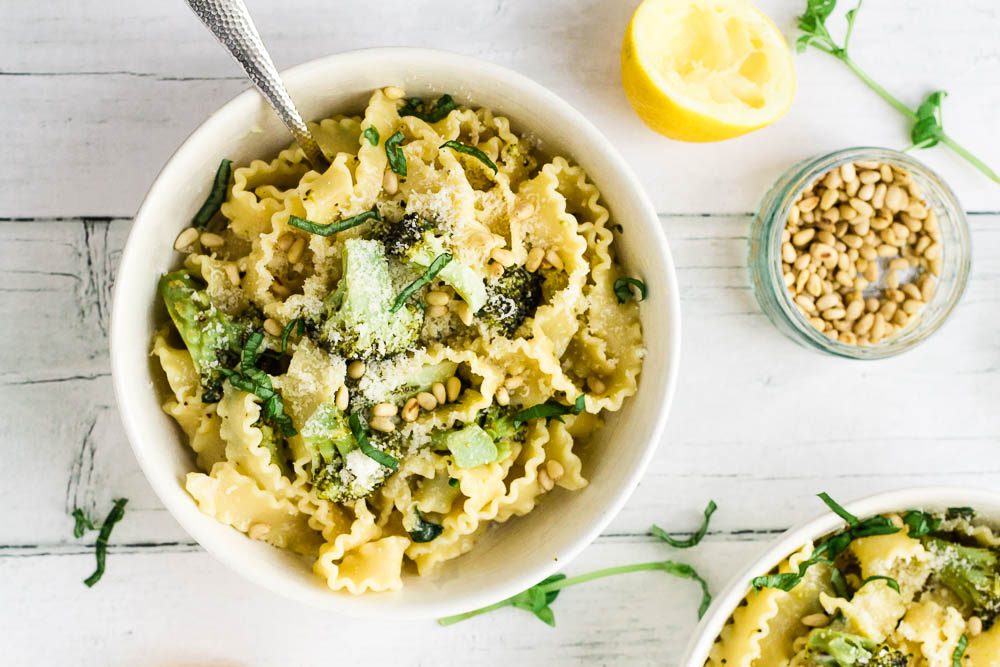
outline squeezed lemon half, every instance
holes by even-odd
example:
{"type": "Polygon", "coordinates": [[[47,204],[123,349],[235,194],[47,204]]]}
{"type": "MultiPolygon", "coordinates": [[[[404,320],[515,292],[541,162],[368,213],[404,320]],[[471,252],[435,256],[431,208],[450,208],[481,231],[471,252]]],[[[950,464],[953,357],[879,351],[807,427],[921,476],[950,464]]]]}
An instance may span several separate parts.
{"type": "Polygon", "coordinates": [[[791,54],[785,39],[772,20],[747,0],[645,0],[634,14],[625,35],[622,51],[622,78],[626,95],[642,120],[654,130],[671,138],[695,142],[717,141],[741,135],[772,123],[787,111],[793,100],[796,86],[791,54]]]}

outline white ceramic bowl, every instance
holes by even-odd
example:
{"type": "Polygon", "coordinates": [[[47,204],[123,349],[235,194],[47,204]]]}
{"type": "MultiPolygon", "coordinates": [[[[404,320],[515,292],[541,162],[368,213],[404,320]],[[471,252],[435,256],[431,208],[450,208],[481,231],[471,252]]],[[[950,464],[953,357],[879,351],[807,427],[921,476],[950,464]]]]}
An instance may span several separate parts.
{"type": "MultiPolygon", "coordinates": [[[[815,518],[785,532],[766,552],[737,575],[715,599],[698,626],[679,664],[683,667],[703,667],[716,639],[733,612],[748,593],[750,580],[754,577],[766,574],[806,543],[843,528],[844,521],[828,509],[815,518]]],[[[843,504],[848,511],[862,519],[876,515],[913,509],[928,511],[943,511],[950,507],[973,507],[981,518],[1000,525],[1000,492],[956,487],[917,487],[881,493],[843,504]]]]}
{"type": "Polygon", "coordinates": [[[590,543],[619,511],[636,486],[660,441],[676,382],[680,345],[680,305],[672,258],[656,213],[634,174],[609,141],[569,104],[525,77],[483,61],[444,52],[412,49],[375,49],[340,54],[303,64],[284,73],[283,78],[305,118],[320,119],[336,113],[361,112],[373,88],[401,85],[413,96],[449,92],[459,101],[489,108],[510,118],[515,129],[539,138],[544,153],[565,155],[583,166],[600,189],[616,220],[625,228],[617,248],[622,264],[649,284],[649,297],[642,305],[642,321],[649,350],[642,373],[640,389],[592,440],[583,459],[590,485],[579,493],[555,492],[530,514],[488,531],[472,552],[443,566],[435,576],[406,578],[403,591],[354,597],[329,591],[304,560],[254,541],[202,514],[182,486],[185,474],[195,469],[194,458],[176,425],[161,409],[148,349],[155,328],[163,323],[156,296],[157,278],[181,262],[171,246],[206,196],[215,167],[222,156],[244,165],[251,159],[275,154],[290,141],[289,135],[255,91],[243,93],[210,117],[174,154],[152,186],[135,219],[117,274],[111,332],[111,360],[116,394],[125,429],[139,463],[159,498],[187,532],[215,557],[245,577],[284,596],[351,615],[387,618],[434,617],[473,609],[519,592],[558,570],[590,543]]]}

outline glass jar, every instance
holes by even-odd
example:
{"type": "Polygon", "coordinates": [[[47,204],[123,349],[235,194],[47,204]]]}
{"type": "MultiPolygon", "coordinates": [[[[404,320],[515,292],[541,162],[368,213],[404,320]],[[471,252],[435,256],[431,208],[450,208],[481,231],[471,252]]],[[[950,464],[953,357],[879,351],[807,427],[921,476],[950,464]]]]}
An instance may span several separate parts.
{"type": "MultiPolygon", "coordinates": [[[[954,193],[933,171],[905,153],[883,148],[857,147],[809,158],[795,165],[779,178],[765,196],[752,222],[749,244],[749,264],[753,292],[762,309],[777,328],[790,338],[811,349],[853,359],[881,359],[909,350],[923,341],[941,326],[961,298],[968,280],[970,268],[970,237],[966,217],[954,193]],[[791,209],[801,193],[830,171],[847,162],[870,161],[890,164],[908,172],[922,191],[928,207],[936,213],[940,230],[941,271],[936,280],[936,290],[929,302],[902,330],[879,342],[869,345],[853,345],[829,338],[811,325],[795,304],[791,293],[785,285],[781,257],[782,236],[791,209]]],[[[864,294],[872,297],[878,288],[870,287],[864,294]]]]}

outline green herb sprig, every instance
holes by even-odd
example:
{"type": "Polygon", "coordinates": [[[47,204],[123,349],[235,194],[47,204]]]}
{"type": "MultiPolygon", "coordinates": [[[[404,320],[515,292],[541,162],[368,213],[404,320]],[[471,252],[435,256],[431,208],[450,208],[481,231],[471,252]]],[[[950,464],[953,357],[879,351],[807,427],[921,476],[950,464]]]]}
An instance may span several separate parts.
{"type": "Polygon", "coordinates": [[[704,511],[702,524],[696,532],[690,537],[686,539],[679,539],[671,536],[658,526],[654,525],[650,529],[651,534],[675,548],[682,549],[690,548],[698,545],[706,535],[709,525],[712,516],[717,509],[717,505],[714,500],[710,500],[704,511]]]}
{"type": "Polygon", "coordinates": [[[648,295],[648,289],[645,283],[638,279],[630,277],[620,277],[614,282],[613,289],[619,303],[622,304],[635,299],[635,293],[632,288],[637,288],[639,295],[638,301],[644,301],[648,295]]]}
{"type": "Polygon", "coordinates": [[[397,131],[384,142],[385,150],[390,168],[394,173],[405,177],[407,174],[407,165],[405,155],[400,145],[405,137],[401,131],[397,131]]]}
{"type": "Polygon", "coordinates": [[[438,148],[440,149],[448,148],[457,152],[474,157],[488,167],[495,175],[498,171],[498,167],[485,153],[476,147],[452,140],[448,140],[438,148]]]}
{"type": "Polygon", "coordinates": [[[826,22],[836,6],[836,0],[807,0],[805,12],[799,17],[798,26],[803,33],[796,42],[797,50],[801,53],[811,46],[840,60],[874,92],[913,123],[911,134],[912,148],[929,148],[941,142],[996,183],[1000,183],[1000,175],[945,133],[941,115],[941,105],[946,94],[943,90],[933,92],[914,110],[890,93],[863,70],[849,55],[849,46],[858,12],[863,4],[860,0],[855,8],[846,12],[847,30],[842,44],[835,43],[826,26],[826,22]]]}
{"type": "MultiPolygon", "coordinates": [[[[439,624],[446,626],[506,607],[514,607],[528,611],[549,626],[555,626],[555,618],[551,606],[562,589],[611,576],[643,571],[662,571],[676,577],[693,580],[700,586],[702,597],[698,610],[698,617],[701,618],[710,605],[712,597],[707,583],[691,565],[668,560],[664,560],[604,568],[573,577],[568,577],[563,574],[556,574],[545,579],[538,584],[518,594],[482,608],[461,614],[439,619],[439,624]]],[[[705,521],[698,533],[703,536],[707,530],[709,519],[716,508],[714,501],[710,501],[705,511],[705,521]]],[[[659,531],[662,535],[652,532],[653,535],[672,545],[673,538],[663,539],[664,532],[654,526],[654,531],[659,531]]]]}
{"type": "Polygon", "coordinates": [[[960,637],[952,654],[952,663],[953,667],[962,667],[962,660],[965,654],[968,644],[968,639],[967,635],[963,633],[960,637]]]}
{"type": "Polygon", "coordinates": [[[305,332],[305,320],[301,318],[296,318],[289,321],[287,325],[283,328],[281,336],[281,351],[283,354],[287,352],[288,339],[294,329],[297,329],[297,335],[301,337],[305,332]]]}
{"type": "Polygon", "coordinates": [[[573,577],[558,574],[550,577],[521,593],[488,606],[465,613],[439,619],[438,624],[446,626],[506,607],[516,607],[530,612],[548,625],[555,627],[554,614],[550,606],[560,591],[566,588],[603,578],[641,571],[662,571],[674,576],[697,581],[702,591],[702,599],[698,611],[699,619],[711,603],[711,595],[706,581],[689,565],[667,560],[610,567],[573,577]]]}
{"type": "Polygon", "coordinates": [[[820,541],[808,559],[800,563],[797,571],[759,576],[752,579],[751,584],[756,591],[766,588],[777,588],[784,591],[790,591],[798,585],[812,566],[819,564],[832,565],[835,558],[843,552],[855,539],[877,535],[893,534],[900,531],[887,517],[876,516],[863,520],[859,519],[844,508],[824,492],[817,495],[830,509],[847,522],[848,528],[820,541]]]}
{"type": "Polygon", "coordinates": [[[436,257],[422,275],[408,285],[399,293],[389,311],[395,313],[401,309],[409,298],[433,280],[453,259],[453,255],[449,253],[442,253],[436,257]]]}
{"type": "Polygon", "coordinates": [[[370,220],[381,220],[377,207],[373,207],[372,209],[361,213],[327,225],[322,225],[299,217],[294,215],[289,215],[288,223],[292,226],[316,235],[327,237],[346,230],[360,225],[370,220]]]}
{"type": "Polygon", "coordinates": [[[400,462],[393,456],[374,447],[369,441],[367,431],[367,425],[360,419],[356,413],[351,413],[348,418],[348,424],[362,452],[367,456],[381,465],[393,470],[397,470],[400,462]]]}
{"type": "Polygon", "coordinates": [[[88,531],[96,529],[92,519],[87,516],[81,508],[77,508],[73,510],[72,515],[75,521],[73,533],[74,537],[78,539],[84,535],[88,531]]]}
{"type": "Polygon", "coordinates": [[[192,220],[192,226],[197,229],[202,230],[206,228],[208,224],[219,210],[226,198],[226,193],[232,173],[232,161],[228,159],[222,159],[215,175],[212,188],[207,198],[192,220]]]}
{"type": "Polygon", "coordinates": [[[436,123],[448,116],[449,113],[458,107],[451,95],[447,94],[443,94],[436,101],[433,107],[429,109],[426,108],[426,104],[422,98],[409,98],[399,111],[400,117],[413,116],[429,123],[436,123]]]}
{"type": "Polygon", "coordinates": [[[261,416],[264,421],[275,424],[287,438],[297,433],[290,417],[285,411],[282,397],[274,388],[269,375],[255,366],[262,352],[261,348],[265,337],[263,332],[255,331],[248,336],[241,353],[240,366],[236,369],[220,369],[234,388],[256,395],[263,403],[261,416]]]}
{"type": "Polygon", "coordinates": [[[938,517],[926,512],[915,510],[910,510],[903,514],[902,519],[908,530],[908,534],[911,538],[918,539],[937,531],[940,527],[941,521],[938,517]]]}
{"type": "Polygon", "coordinates": [[[900,587],[896,579],[888,576],[880,575],[872,575],[863,580],[860,587],[864,587],[865,585],[874,581],[885,581],[889,588],[893,589],[895,592],[900,593],[900,587]]]}
{"type": "Polygon", "coordinates": [[[514,423],[516,427],[534,419],[540,419],[544,418],[547,422],[552,419],[562,422],[562,416],[567,415],[577,415],[582,413],[585,409],[585,395],[581,394],[571,406],[556,402],[551,400],[544,403],[533,406],[518,413],[514,418],[514,423]]]}
{"type": "MultiPolygon", "coordinates": [[[[105,571],[108,541],[115,525],[123,518],[126,504],[128,500],[124,498],[114,500],[114,505],[101,526],[95,545],[96,569],[84,582],[86,586],[93,587],[102,578],[105,571]]],[[[77,529],[82,525],[79,516],[83,515],[82,510],[77,509],[72,513],[77,522],[77,529]]],[[[94,529],[94,525],[90,520],[86,520],[83,526],[89,529],[94,529]]],[[[75,528],[73,535],[80,538],[83,534],[82,530],[78,535],[75,528]]]]}

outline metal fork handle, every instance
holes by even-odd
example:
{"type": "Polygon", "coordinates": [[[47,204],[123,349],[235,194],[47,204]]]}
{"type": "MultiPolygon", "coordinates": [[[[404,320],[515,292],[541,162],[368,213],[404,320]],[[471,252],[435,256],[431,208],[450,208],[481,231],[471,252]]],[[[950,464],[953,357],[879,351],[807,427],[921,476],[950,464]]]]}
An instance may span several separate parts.
{"type": "Polygon", "coordinates": [[[193,11],[244,69],[248,77],[270,104],[291,133],[313,167],[323,172],[329,164],[289,95],[263,43],[243,0],[186,0],[193,11]]]}

